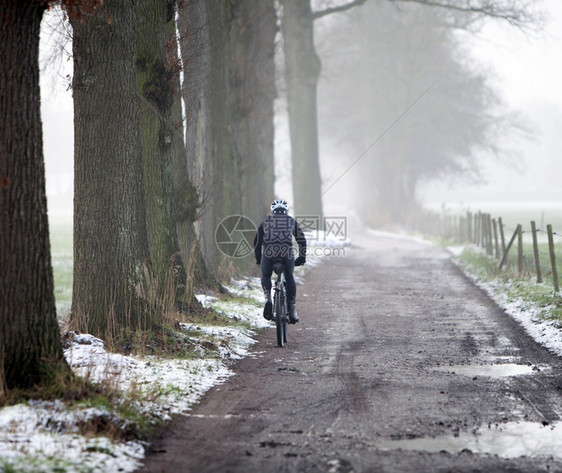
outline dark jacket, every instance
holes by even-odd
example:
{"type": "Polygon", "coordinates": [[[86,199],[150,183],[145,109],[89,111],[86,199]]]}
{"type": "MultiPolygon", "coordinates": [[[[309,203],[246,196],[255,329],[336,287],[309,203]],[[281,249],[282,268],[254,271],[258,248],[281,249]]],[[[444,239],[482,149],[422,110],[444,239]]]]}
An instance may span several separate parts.
{"type": "Polygon", "coordinates": [[[306,257],[306,239],[304,233],[295,219],[289,215],[283,214],[273,214],[266,217],[259,226],[254,241],[254,250],[256,261],[261,261],[263,245],[263,255],[267,257],[293,257],[293,244],[292,237],[296,239],[299,249],[299,256],[306,257]]]}

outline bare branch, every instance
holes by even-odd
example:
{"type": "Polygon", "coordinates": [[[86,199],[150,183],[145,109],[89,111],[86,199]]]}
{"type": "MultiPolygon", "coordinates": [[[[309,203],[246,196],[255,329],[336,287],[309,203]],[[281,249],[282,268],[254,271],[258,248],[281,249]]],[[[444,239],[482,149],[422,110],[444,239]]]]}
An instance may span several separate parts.
{"type": "Polygon", "coordinates": [[[354,0],[347,4],[335,7],[329,8],[316,12],[312,14],[313,20],[335,13],[339,13],[364,4],[366,0],[354,0]]]}
{"type": "Polygon", "coordinates": [[[532,12],[532,6],[536,4],[536,0],[508,2],[505,1],[483,0],[478,1],[470,0],[390,0],[394,2],[413,3],[429,6],[442,8],[475,16],[479,18],[492,18],[506,21],[513,26],[523,29],[529,27],[542,19],[540,15],[532,12]]]}

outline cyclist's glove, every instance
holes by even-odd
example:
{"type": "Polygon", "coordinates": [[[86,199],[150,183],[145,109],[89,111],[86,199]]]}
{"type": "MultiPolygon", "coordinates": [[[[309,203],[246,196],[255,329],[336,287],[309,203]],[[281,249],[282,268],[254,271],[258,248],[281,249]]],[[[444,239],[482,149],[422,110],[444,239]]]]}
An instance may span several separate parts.
{"type": "Polygon", "coordinates": [[[261,260],[256,260],[256,265],[261,265],[261,260]]]}
{"type": "Polygon", "coordinates": [[[306,262],[306,258],[304,256],[300,256],[295,259],[295,266],[301,266],[305,264],[306,262]]]}

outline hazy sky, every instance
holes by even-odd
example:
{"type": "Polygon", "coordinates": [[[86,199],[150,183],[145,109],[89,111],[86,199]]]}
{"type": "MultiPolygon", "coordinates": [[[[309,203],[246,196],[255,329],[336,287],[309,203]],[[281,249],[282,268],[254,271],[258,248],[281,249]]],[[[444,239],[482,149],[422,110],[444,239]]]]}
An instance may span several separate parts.
{"type": "MultiPolygon", "coordinates": [[[[66,76],[72,73],[72,64],[65,55],[61,54],[60,47],[64,46],[64,39],[58,35],[53,35],[53,31],[43,22],[42,27],[40,49],[42,109],[44,153],[46,166],[48,203],[50,211],[57,210],[67,213],[72,211],[73,161],[73,105],[71,92],[68,87],[70,78],[66,76]],[[57,59],[51,62],[54,55],[57,59]]],[[[52,9],[47,15],[55,15],[52,9]]]]}
{"type": "MultiPolygon", "coordinates": [[[[543,32],[529,37],[503,23],[490,22],[477,37],[466,37],[475,58],[490,68],[495,76],[495,81],[510,106],[524,114],[536,134],[535,140],[521,144],[513,141],[506,145],[519,148],[523,159],[517,167],[508,163],[498,164],[486,158],[485,175],[490,184],[484,186],[438,185],[433,184],[422,193],[425,201],[460,203],[494,200],[513,201],[557,201],[562,203],[562,186],[559,181],[562,174],[562,31],[559,27],[562,23],[562,0],[544,0],[545,9],[550,17],[543,32]]],[[[69,212],[73,206],[71,198],[73,149],[71,92],[67,90],[68,82],[65,76],[71,73],[71,63],[63,61],[62,67],[53,79],[53,69],[42,80],[43,87],[42,108],[44,127],[44,145],[47,170],[47,186],[50,204],[65,205],[69,212]]],[[[44,46],[41,52],[49,54],[44,46]]]]}
{"type": "Polygon", "coordinates": [[[462,202],[494,200],[517,201],[562,201],[562,186],[559,179],[562,174],[562,31],[562,0],[544,0],[544,5],[549,17],[546,27],[542,33],[526,36],[508,25],[496,22],[489,23],[477,37],[468,38],[474,57],[489,67],[495,74],[495,82],[509,106],[521,112],[527,119],[536,136],[533,142],[520,143],[510,140],[507,145],[519,149],[523,159],[518,168],[508,163],[490,163],[484,167],[489,184],[481,187],[455,185],[452,189],[447,186],[432,186],[432,191],[425,191],[425,199],[437,202],[447,201],[455,203],[462,202]]]}

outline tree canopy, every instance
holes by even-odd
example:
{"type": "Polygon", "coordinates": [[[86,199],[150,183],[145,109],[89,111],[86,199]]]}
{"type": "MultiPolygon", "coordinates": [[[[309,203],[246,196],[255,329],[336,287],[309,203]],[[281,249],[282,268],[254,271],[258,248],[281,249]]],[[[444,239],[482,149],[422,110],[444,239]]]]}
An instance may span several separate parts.
{"type": "Polygon", "coordinates": [[[416,203],[416,188],[423,181],[460,177],[474,180],[479,174],[479,153],[484,150],[497,151],[497,139],[508,127],[518,127],[519,123],[512,112],[506,111],[498,92],[491,83],[487,74],[475,65],[455,31],[447,26],[451,12],[414,5],[398,8],[390,3],[368,3],[358,12],[354,12],[341,21],[324,30],[323,37],[333,54],[341,38],[348,38],[341,52],[327,61],[326,80],[322,83],[324,140],[328,156],[332,147],[342,155],[332,158],[340,169],[347,170],[350,166],[357,167],[340,183],[327,182],[331,193],[353,180],[357,191],[356,201],[366,215],[379,217],[383,220],[402,220],[416,203]]]}

